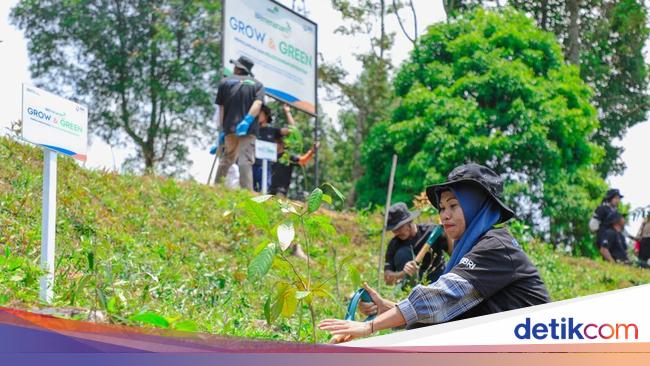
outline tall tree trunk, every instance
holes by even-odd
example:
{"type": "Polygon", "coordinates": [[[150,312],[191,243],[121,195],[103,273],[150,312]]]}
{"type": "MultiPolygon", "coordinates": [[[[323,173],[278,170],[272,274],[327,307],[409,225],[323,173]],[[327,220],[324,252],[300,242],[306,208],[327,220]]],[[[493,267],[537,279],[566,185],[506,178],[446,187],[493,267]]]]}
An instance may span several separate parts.
{"type": "Polygon", "coordinates": [[[567,0],[567,7],[569,12],[570,20],[568,32],[567,47],[567,60],[572,64],[579,65],[580,61],[580,29],[579,18],[580,0],[567,0]]]}
{"type": "Polygon", "coordinates": [[[150,49],[149,72],[149,83],[151,103],[151,107],[149,125],[146,136],[146,141],[143,147],[143,153],[145,160],[145,174],[153,174],[155,171],[154,167],[155,161],[155,140],[157,132],[158,92],[158,81],[156,76],[157,66],[157,52],[158,52],[156,36],[156,24],[157,20],[155,12],[152,12],[151,16],[150,31],[150,49]]]}
{"type": "MultiPolygon", "coordinates": [[[[360,179],[363,174],[363,168],[360,161],[361,159],[361,146],[363,141],[366,119],[367,121],[366,113],[360,110],[357,116],[357,123],[354,136],[354,147],[352,177],[352,181],[355,183],[360,179]]],[[[353,206],[357,199],[357,193],[354,185],[348,197],[348,205],[353,206]]]]}
{"type": "Polygon", "coordinates": [[[541,0],[540,11],[540,26],[542,30],[547,31],[547,27],[548,27],[547,23],[548,15],[548,0],[541,0]]]}
{"type": "Polygon", "coordinates": [[[443,0],[443,6],[446,13],[446,18],[448,22],[449,20],[449,19],[453,17],[453,13],[455,9],[456,5],[456,1],[454,0],[443,0]]]}
{"type": "Polygon", "coordinates": [[[386,38],[385,31],[385,0],[381,0],[380,5],[381,6],[380,23],[381,27],[380,28],[381,31],[380,36],[380,59],[382,60],[384,59],[385,43],[386,41],[385,36],[386,38]]]}
{"type": "Polygon", "coordinates": [[[153,148],[153,146],[148,143],[144,144],[146,145],[141,146],[143,158],[144,158],[145,166],[144,174],[147,175],[153,175],[155,172],[154,168],[155,160],[155,156],[153,148]]]}

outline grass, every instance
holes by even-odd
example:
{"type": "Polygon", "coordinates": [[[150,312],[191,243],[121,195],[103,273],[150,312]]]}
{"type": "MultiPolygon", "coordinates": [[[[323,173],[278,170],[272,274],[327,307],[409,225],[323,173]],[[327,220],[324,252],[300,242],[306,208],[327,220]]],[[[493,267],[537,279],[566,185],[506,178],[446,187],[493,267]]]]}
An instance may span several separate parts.
{"type": "MultiPolygon", "coordinates": [[[[263,304],[279,282],[292,280],[288,268],[279,261],[274,262],[272,271],[261,281],[249,281],[246,270],[253,257],[268,244],[269,237],[254,223],[246,204],[251,196],[248,192],[207,186],[197,183],[150,176],[142,177],[82,169],[71,158],[59,157],[55,300],[51,306],[66,314],[65,309],[84,309],[73,317],[84,318],[89,311],[98,310],[104,314],[104,321],[121,324],[154,326],[227,335],[284,340],[307,340],[312,333],[311,322],[299,322],[298,317],[282,318],[269,325],[265,319],[263,304]]],[[[39,149],[0,137],[0,301],[0,305],[29,309],[46,307],[38,299],[41,216],[42,153],[39,149]]],[[[377,213],[339,213],[321,210],[321,214],[305,224],[313,235],[313,244],[309,249],[314,262],[310,273],[314,281],[325,282],[332,299],[314,299],[317,318],[342,317],[345,311],[346,295],[352,293],[362,280],[376,284],[377,255],[382,215],[377,213]],[[320,229],[332,225],[336,232],[320,229]]],[[[550,246],[529,238],[523,245],[540,270],[554,300],[566,299],[650,282],[650,271],[567,256],[554,252],[550,246]]],[[[267,206],[265,217],[274,225],[281,223],[283,215],[267,206]]],[[[300,271],[305,271],[306,263],[291,256],[292,264],[300,271]]],[[[316,331],[316,341],[325,342],[330,337],[324,332],[316,331]]],[[[392,290],[381,288],[381,293],[390,294],[392,290]]]]}

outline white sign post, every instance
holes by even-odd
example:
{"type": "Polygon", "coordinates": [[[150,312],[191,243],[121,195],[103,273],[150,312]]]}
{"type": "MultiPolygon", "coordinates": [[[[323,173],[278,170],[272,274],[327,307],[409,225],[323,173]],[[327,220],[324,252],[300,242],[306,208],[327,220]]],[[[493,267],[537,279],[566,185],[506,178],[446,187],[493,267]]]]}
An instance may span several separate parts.
{"type": "Polygon", "coordinates": [[[267,95],[290,104],[299,109],[313,116],[317,116],[317,92],[316,88],[317,70],[317,24],[274,1],[268,0],[225,0],[223,6],[223,15],[222,59],[225,73],[231,73],[233,65],[228,62],[245,55],[255,63],[252,71],[256,79],[263,83],[267,95]]]}
{"type": "Polygon", "coordinates": [[[23,84],[22,95],[22,136],[24,140],[44,147],[43,193],[42,220],[41,267],[47,271],[40,281],[40,300],[50,303],[53,297],[55,258],[56,206],[57,166],[57,153],[62,153],[82,161],[86,161],[88,109],[85,107],[35,87],[23,84]]]}
{"type": "Polygon", "coordinates": [[[44,149],[44,167],[43,190],[42,215],[42,230],[41,253],[41,259],[40,263],[42,268],[46,269],[46,273],[40,280],[40,299],[50,304],[53,297],[54,269],[55,259],[56,201],[57,173],[57,153],[48,149],[44,149]]]}
{"type": "Polygon", "coordinates": [[[255,157],[262,160],[262,193],[267,194],[269,186],[267,188],[268,174],[267,172],[268,168],[268,161],[275,162],[277,159],[277,144],[275,143],[261,140],[257,139],[255,143],[255,157]]]}

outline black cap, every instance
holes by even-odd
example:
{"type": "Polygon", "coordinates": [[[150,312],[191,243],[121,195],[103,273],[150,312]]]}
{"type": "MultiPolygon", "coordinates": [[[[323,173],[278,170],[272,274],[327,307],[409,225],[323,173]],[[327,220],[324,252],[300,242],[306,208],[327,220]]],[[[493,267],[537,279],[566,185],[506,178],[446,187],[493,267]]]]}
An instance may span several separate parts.
{"type": "Polygon", "coordinates": [[[407,206],[404,202],[400,202],[391,206],[389,210],[386,229],[390,231],[394,230],[411,221],[415,218],[419,216],[420,212],[418,211],[409,211],[407,206]]]}
{"type": "Polygon", "coordinates": [[[469,182],[480,186],[498,203],[501,209],[501,215],[499,223],[504,222],[514,217],[514,211],[505,204],[501,197],[503,190],[503,182],[502,178],[489,168],[475,163],[469,163],[455,168],[449,174],[446,182],[439,184],[429,186],[426,190],[427,196],[433,206],[439,209],[439,192],[456,184],[463,182],[469,182]]]}
{"type": "Polygon", "coordinates": [[[254,65],[254,62],[249,58],[245,56],[241,56],[236,60],[230,60],[230,63],[234,64],[236,67],[245,70],[248,74],[252,75],[252,69],[254,65]]]}
{"type": "Polygon", "coordinates": [[[618,223],[623,217],[619,212],[615,211],[613,211],[605,218],[604,223],[605,226],[610,226],[614,224],[614,223],[618,223]]]}
{"type": "Polygon", "coordinates": [[[616,196],[618,196],[623,199],[623,195],[620,193],[619,189],[609,189],[606,194],[605,199],[605,201],[609,201],[616,196]]]}

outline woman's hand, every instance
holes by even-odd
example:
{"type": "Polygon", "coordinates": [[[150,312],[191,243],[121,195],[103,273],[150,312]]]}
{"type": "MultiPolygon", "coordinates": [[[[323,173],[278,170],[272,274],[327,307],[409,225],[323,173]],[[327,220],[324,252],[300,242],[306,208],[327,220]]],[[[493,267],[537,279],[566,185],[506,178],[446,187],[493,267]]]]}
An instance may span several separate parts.
{"type": "Polygon", "coordinates": [[[362,322],[334,319],[325,319],[318,324],[319,329],[329,331],[334,336],[330,342],[333,343],[337,343],[346,342],[356,338],[368,336],[372,333],[372,322],[362,322]]]}
{"type": "Polygon", "coordinates": [[[347,342],[353,339],[353,337],[348,335],[336,335],[331,338],[329,342],[331,344],[337,344],[347,342]]]}
{"type": "Polygon", "coordinates": [[[364,281],[363,287],[370,296],[374,302],[368,302],[360,301],[358,307],[361,312],[367,316],[380,314],[394,307],[395,304],[390,301],[384,299],[372,288],[364,281]]]}

